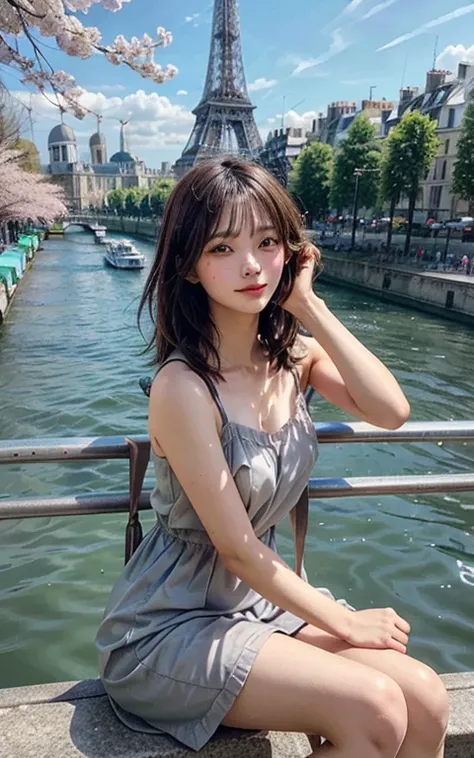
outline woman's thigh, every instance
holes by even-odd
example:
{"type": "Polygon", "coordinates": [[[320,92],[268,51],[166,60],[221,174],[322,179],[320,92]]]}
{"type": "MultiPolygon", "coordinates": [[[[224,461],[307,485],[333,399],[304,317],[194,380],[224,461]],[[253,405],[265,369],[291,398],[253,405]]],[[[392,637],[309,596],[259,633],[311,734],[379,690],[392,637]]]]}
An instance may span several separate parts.
{"type": "Polygon", "coordinates": [[[405,699],[398,685],[387,676],[358,662],[347,660],[280,633],[274,633],[268,638],[258,654],[242,690],[223,721],[223,725],[245,729],[288,731],[322,735],[337,745],[357,738],[380,742],[387,741],[391,744],[401,744],[407,729],[407,715],[405,699]]]}
{"type": "Polygon", "coordinates": [[[409,720],[414,724],[438,722],[440,729],[447,726],[449,706],[447,693],[441,679],[430,667],[406,654],[388,649],[373,649],[353,647],[340,639],[311,625],[306,625],[295,635],[296,639],[341,658],[363,664],[387,675],[397,683],[404,694],[407,703],[409,720]]]}

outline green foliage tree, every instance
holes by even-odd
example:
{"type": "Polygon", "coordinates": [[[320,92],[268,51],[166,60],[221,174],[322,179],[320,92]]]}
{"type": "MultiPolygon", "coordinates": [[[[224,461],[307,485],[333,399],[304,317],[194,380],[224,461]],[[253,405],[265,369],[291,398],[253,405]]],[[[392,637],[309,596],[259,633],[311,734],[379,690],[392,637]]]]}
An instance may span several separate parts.
{"type": "Polygon", "coordinates": [[[453,179],[453,190],[455,195],[469,203],[469,215],[474,215],[474,97],[465,109],[460,138],[457,145],[457,158],[454,166],[453,179]]]}
{"type": "Polygon", "coordinates": [[[302,150],[295,162],[289,176],[289,189],[291,193],[299,202],[303,210],[307,211],[311,217],[310,221],[314,218],[318,220],[327,216],[329,207],[329,197],[330,185],[333,167],[333,150],[331,146],[318,142],[314,142],[302,150]]]}
{"type": "Polygon", "coordinates": [[[120,216],[123,216],[124,211],[125,207],[125,190],[122,188],[118,188],[108,192],[107,197],[108,206],[114,210],[117,210],[120,216]]]}
{"type": "Polygon", "coordinates": [[[418,112],[407,113],[394,129],[394,134],[390,135],[387,153],[388,157],[384,170],[383,182],[392,206],[395,194],[399,197],[401,193],[408,198],[408,221],[405,245],[405,254],[409,253],[415,207],[421,183],[438,151],[439,140],[436,134],[437,122],[418,112]],[[389,184],[392,179],[395,186],[389,195],[389,184]]]}
{"type": "Polygon", "coordinates": [[[38,173],[40,170],[40,157],[37,149],[33,142],[25,139],[19,139],[14,146],[14,149],[21,152],[21,157],[19,163],[22,169],[29,172],[38,173]]]}
{"type": "Polygon", "coordinates": [[[396,207],[400,200],[405,187],[405,168],[401,156],[404,150],[403,135],[402,131],[397,127],[392,129],[382,149],[381,169],[379,189],[379,201],[380,205],[389,202],[389,217],[390,219],[387,232],[387,247],[391,246],[393,230],[394,230],[394,219],[396,207]]]}
{"type": "Polygon", "coordinates": [[[153,216],[157,217],[162,215],[167,201],[176,183],[175,179],[169,178],[162,178],[155,181],[150,190],[150,204],[153,216]]]}
{"type": "Polygon", "coordinates": [[[354,199],[356,179],[354,171],[361,168],[363,172],[359,180],[359,206],[367,208],[371,208],[376,204],[378,191],[378,177],[377,172],[380,162],[380,146],[376,138],[376,128],[365,115],[360,115],[353,122],[348,132],[348,136],[336,151],[330,191],[330,203],[339,213],[352,207],[354,199]]]}

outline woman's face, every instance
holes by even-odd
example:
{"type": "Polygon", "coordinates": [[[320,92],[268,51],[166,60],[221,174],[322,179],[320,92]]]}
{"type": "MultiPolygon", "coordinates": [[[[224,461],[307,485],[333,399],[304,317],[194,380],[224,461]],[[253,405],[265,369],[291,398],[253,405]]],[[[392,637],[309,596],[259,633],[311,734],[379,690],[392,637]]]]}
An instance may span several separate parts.
{"type": "Polygon", "coordinates": [[[191,281],[199,281],[212,301],[230,310],[242,313],[256,314],[261,312],[271,299],[279,284],[285,262],[285,247],[271,221],[261,214],[254,214],[253,221],[246,216],[238,236],[226,237],[223,231],[229,228],[229,212],[223,212],[216,234],[206,245],[196,265],[195,271],[196,277],[191,281]]]}

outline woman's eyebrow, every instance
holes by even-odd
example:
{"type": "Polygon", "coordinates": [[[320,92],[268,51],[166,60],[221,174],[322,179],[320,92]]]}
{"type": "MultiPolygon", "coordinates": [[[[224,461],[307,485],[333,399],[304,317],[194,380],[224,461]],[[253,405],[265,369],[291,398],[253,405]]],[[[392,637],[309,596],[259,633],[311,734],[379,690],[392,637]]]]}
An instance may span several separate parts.
{"type": "MultiPolygon", "coordinates": [[[[210,242],[215,239],[235,238],[239,236],[240,232],[229,233],[229,230],[219,230],[213,234],[209,241],[210,242]]],[[[268,224],[266,225],[262,225],[256,228],[253,236],[260,234],[267,231],[276,231],[276,227],[272,224],[268,224]]]]}

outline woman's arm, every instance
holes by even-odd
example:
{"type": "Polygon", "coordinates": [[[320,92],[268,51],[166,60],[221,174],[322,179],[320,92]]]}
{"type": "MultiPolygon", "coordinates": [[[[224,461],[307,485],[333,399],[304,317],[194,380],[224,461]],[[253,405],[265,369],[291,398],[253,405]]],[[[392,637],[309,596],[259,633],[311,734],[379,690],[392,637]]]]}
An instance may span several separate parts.
{"type": "Polygon", "coordinates": [[[259,594],[278,606],[293,613],[304,621],[345,639],[349,633],[350,612],[335,601],[327,598],[303,580],[280,559],[278,555],[257,538],[224,456],[218,432],[215,406],[203,381],[183,364],[178,362],[167,365],[153,382],[150,399],[149,428],[151,441],[162,450],[227,569],[259,594]]]}
{"type": "Polygon", "coordinates": [[[322,299],[311,291],[292,311],[306,330],[310,332],[314,339],[307,341],[311,357],[309,372],[309,384],[329,401],[367,422],[382,428],[395,429],[401,426],[408,418],[410,411],[409,404],[395,378],[379,359],[366,348],[337,318],[328,308],[322,299]]]}

